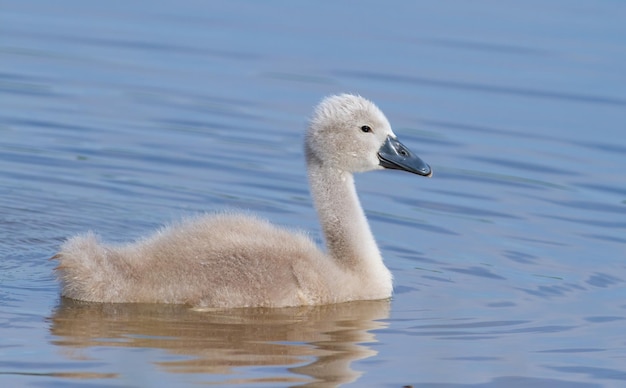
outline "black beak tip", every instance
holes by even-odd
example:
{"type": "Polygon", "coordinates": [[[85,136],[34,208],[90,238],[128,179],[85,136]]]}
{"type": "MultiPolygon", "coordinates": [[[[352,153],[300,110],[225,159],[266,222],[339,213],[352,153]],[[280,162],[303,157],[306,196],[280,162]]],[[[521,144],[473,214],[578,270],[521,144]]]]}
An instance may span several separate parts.
{"type": "Polygon", "coordinates": [[[427,166],[421,171],[420,175],[424,176],[428,178],[431,178],[433,175],[433,171],[429,165],[425,165],[427,166]]]}

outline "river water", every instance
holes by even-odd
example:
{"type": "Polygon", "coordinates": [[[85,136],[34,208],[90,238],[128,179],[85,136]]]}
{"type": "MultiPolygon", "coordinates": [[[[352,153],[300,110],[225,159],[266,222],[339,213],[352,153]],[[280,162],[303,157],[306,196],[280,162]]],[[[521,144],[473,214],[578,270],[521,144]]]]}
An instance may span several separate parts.
{"type": "Polygon", "coordinates": [[[626,387],[626,22],[626,3],[615,1],[290,2],[116,1],[99,2],[63,1],[3,1],[0,9],[0,383],[4,387],[166,387],[204,384],[265,387],[292,386],[423,387],[626,387]],[[243,208],[283,225],[306,230],[322,239],[308,191],[301,148],[302,132],[311,109],[324,95],[342,92],[358,93],[376,102],[387,115],[400,139],[433,167],[433,179],[389,171],[358,175],[356,186],[385,260],[396,278],[393,300],[307,308],[196,312],[183,306],[87,304],[61,299],[49,258],[67,237],[92,229],[111,243],[135,239],[168,222],[198,213],[243,208]]]}

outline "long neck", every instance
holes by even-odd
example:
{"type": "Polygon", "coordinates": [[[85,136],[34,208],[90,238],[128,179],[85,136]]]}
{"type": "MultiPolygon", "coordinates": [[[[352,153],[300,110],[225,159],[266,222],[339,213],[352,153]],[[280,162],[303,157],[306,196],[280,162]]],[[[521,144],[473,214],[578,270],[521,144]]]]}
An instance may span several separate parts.
{"type": "Polygon", "coordinates": [[[384,265],[379,251],[356,193],[353,174],[325,166],[313,157],[308,157],[308,172],[311,191],[324,234],[329,255],[341,265],[356,271],[373,270],[377,272],[382,270],[388,272],[384,265]]]}

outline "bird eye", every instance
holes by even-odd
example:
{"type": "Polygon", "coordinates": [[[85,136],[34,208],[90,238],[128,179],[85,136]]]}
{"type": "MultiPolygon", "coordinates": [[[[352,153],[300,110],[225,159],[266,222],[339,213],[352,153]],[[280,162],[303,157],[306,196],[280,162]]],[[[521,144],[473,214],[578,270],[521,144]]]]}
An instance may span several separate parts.
{"type": "Polygon", "coordinates": [[[371,127],[370,127],[366,125],[365,125],[361,127],[362,132],[363,132],[367,133],[372,131],[371,127]]]}

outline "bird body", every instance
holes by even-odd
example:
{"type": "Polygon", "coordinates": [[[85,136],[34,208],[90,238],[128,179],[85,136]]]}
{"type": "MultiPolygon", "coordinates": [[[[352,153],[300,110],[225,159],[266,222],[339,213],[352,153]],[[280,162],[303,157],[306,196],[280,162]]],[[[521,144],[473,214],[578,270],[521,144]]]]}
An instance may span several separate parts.
{"type": "Polygon", "coordinates": [[[172,224],[141,240],[123,245],[105,245],[91,232],[71,238],[64,243],[55,258],[60,262],[56,269],[63,296],[86,301],[118,303],[173,303],[212,308],[257,307],[277,307],[330,304],[358,300],[388,299],[392,293],[392,276],[383,261],[356,194],[353,173],[384,168],[402,169],[424,176],[431,176],[431,168],[397,141],[385,116],[373,103],[359,96],[345,94],[326,98],[316,108],[305,137],[305,149],[310,187],[325,238],[327,250],[323,253],[305,233],[284,228],[247,214],[229,213],[203,215],[172,224]]]}

